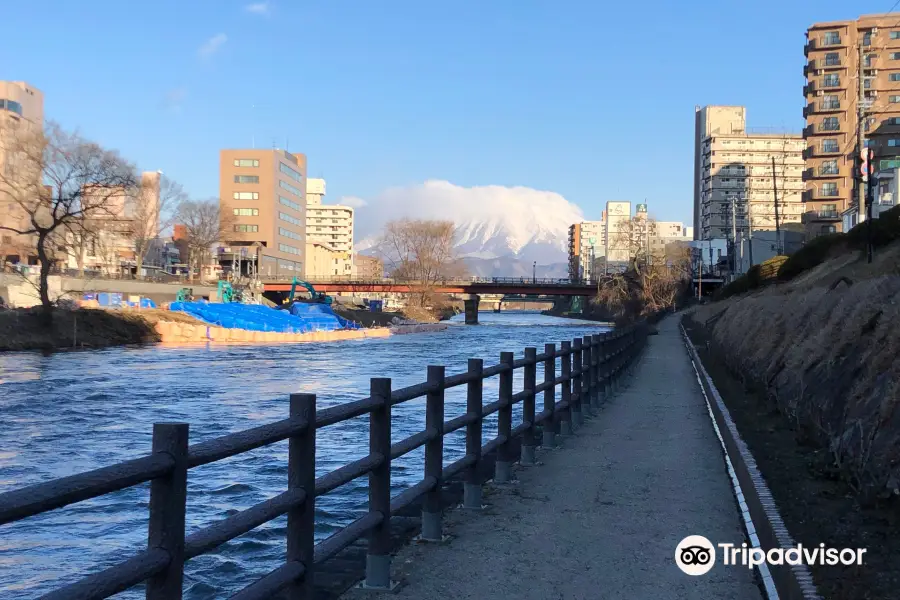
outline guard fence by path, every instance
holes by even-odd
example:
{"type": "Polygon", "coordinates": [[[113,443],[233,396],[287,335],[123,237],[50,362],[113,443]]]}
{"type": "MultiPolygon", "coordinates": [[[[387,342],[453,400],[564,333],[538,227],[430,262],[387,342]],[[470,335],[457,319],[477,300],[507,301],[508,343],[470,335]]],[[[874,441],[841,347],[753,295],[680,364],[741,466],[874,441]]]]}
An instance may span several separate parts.
{"type": "Polygon", "coordinates": [[[617,386],[621,373],[637,356],[646,341],[647,325],[640,325],[545,346],[543,354],[526,347],[523,358],[515,360],[513,352],[501,352],[500,364],[485,367],[482,359],[469,359],[467,372],[446,377],[444,366],[428,366],[426,382],[394,390],[390,378],[372,378],[367,398],[317,411],[315,394],[291,394],[290,418],[189,446],[187,423],[158,423],[153,426],[152,454],[111,466],[27,487],[0,495],[0,525],[150,481],[148,548],[120,563],[46,595],[45,599],[62,600],[106,598],[145,581],[147,600],[181,600],[185,562],[282,515],[287,515],[287,550],[283,564],[231,597],[242,600],[269,598],[276,592],[291,600],[312,599],[315,568],[360,539],[368,538],[364,588],[389,591],[394,584],[390,579],[390,516],[422,499],[421,540],[442,540],[441,495],[443,482],[458,475],[464,477],[464,507],[482,508],[482,489],[479,470],[484,456],[496,451],[494,482],[509,482],[514,461],[533,465],[536,445],[553,446],[556,435],[572,433],[617,386]],[[289,440],[287,491],[185,536],[188,470],[284,440],[289,440]],[[316,479],[316,430],[369,414],[369,454],[316,479]],[[316,545],[314,537],[314,505],[317,498],[363,475],[368,475],[368,512],[316,545]],[[391,406],[425,396],[426,429],[391,444],[391,406]],[[424,477],[417,483],[391,498],[391,461],[424,445],[424,477]],[[444,413],[444,394],[447,389],[467,385],[466,413],[448,420],[444,413]],[[443,436],[465,428],[465,456],[444,467],[443,436]],[[483,401],[483,381],[499,376],[498,400],[485,405],[483,401]],[[497,437],[484,441],[481,428],[487,416],[497,412],[497,437]],[[514,370],[524,369],[523,391],[513,393],[514,370]],[[522,402],[522,423],[513,425],[513,405],[522,402]],[[543,383],[537,384],[537,365],[543,365],[543,383]],[[544,403],[539,413],[535,403],[540,394],[544,403]],[[521,437],[518,453],[513,441],[521,437]],[[562,372],[556,373],[557,358],[562,372]]]}

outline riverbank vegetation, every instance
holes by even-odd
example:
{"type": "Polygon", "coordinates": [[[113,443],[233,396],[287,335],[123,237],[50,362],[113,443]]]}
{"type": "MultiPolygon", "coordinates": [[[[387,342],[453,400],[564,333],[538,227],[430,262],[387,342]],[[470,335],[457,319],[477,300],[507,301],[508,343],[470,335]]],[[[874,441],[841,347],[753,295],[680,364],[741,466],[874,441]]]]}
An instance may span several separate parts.
{"type": "Polygon", "coordinates": [[[715,302],[699,307],[684,321],[740,430],[758,460],[791,532],[802,543],[812,545],[825,541],[830,547],[879,547],[878,555],[867,558],[866,569],[856,573],[813,571],[820,588],[829,597],[885,597],[900,584],[900,564],[889,558],[900,555],[900,411],[900,302],[900,210],[895,208],[873,221],[874,260],[869,264],[864,250],[867,233],[865,223],[844,234],[834,234],[818,238],[790,257],[782,257],[724,288],[715,302]]]}

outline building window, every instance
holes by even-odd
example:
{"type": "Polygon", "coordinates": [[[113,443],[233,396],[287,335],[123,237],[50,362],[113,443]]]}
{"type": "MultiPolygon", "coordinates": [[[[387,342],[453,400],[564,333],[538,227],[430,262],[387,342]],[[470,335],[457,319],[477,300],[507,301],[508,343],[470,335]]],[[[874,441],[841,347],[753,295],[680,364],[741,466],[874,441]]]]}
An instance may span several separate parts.
{"type": "Polygon", "coordinates": [[[900,117],[893,117],[886,119],[884,122],[885,125],[889,125],[894,126],[900,125],[900,117]]]}
{"type": "Polygon", "coordinates": [[[891,147],[900,147],[900,139],[889,139],[888,142],[888,146],[891,147]]]}
{"type": "Polygon", "coordinates": [[[23,117],[22,107],[20,103],[10,100],[0,99],[0,109],[4,109],[17,114],[23,117]]]}
{"type": "Polygon", "coordinates": [[[894,52],[890,53],[890,59],[893,60],[900,60],[900,52],[894,52]]]}
{"type": "Polygon", "coordinates": [[[823,87],[836,87],[840,85],[840,79],[838,74],[834,73],[835,74],[825,74],[823,81],[823,87]]]}
{"type": "Polygon", "coordinates": [[[302,226],[301,220],[293,217],[283,212],[279,212],[279,218],[284,221],[298,226],[302,226]]]}
{"type": "Polygon", "coordinates": [[[259,216],[259,209],[252,208],[234,208],[232,213],[236,216],[259,216]]]}
{"type": "Polygon", "coordinates": [[[297,188],[279,179],[279,186],[284,189],[302,198],[302,192],[297,188]]]}
{"type": "Polygon", "coordinates": [[[837,45],[841,43],[841,40],[839,32],[831,31],[833,32],[825,32],[823,39],[823,45],[837,45]]]}
{"type": "Polygon", "coordinates": [[[871,32],[865,32],[863,36],[863,46],[867,46],[871,45],[871,32]]]}
{"type": "Polygon", "coordinates": [[[242,183],[240,184],[255,183],[253,184],[259,183],[259,176],[247,175],[234,175],[234,183],[242,183]]]}
{"type": "Polygon", "coordinates": [[[259,161],[255,159],[234,159],[233,164],[237,167],[259,167],[259,161]]]}
{"type": "Polygon", "coordinates": [[[838,152],[839,148],[838,141],[835,139],[824,139],[822,142],[822,153],[838,152]]]}
{"type": "Polygon", "coordinates": [[[900,95],[890,95],[888,99],[890,103],[900,103],[900,95]]]}
{"type": "Polygon", "coordinates": [[[837,160],[830,160],[822,163],[820,170],[820,175],[837,175],[839,171],[838,170],[838,164],[837,160]]]}
{"type": "Polygon", "coordinates": [[[827,182],[822,184],[822,196],[827,197],[834,197],[838,195],[837,183],[833,182],[827,182]]]}
{"type": "Polygon", "coordinates": [[[900,39],[900,30],[894,30],[890,32],[890,39],[900,39]]]}
{"type": "Polygon", "coordinates": [[[890,81],[900,81],[900,73],[890,73],[889,78],[890,81]]]}
{"type": "Polygon", "coordinates": [[[834,52],[835,53],[827,53],[825,56],[825,66],[836,66],[840,65],[840,57],[838,53],[834,52]]]}
{"type": "Polygon", "coordinates": [[[865,78],[864,81],[864,89],[871,89],[872,85],[872,78],[865,78]]]}
{"type": "Polygon", "coordinates": [[[836,233],[836,226],[834,225],[825,225],[821,226],[821,234],[825,235],[826,234],[836,233]]]}
{"type": "Polygon", "coordinates": [[[827,95],[823,97],[822,104],[822,108],[826,110],[832,110],[840,108],[840,104],[839,99],[837,95],[827,95]]]}
{"type": "Polygon", "coordinates": [[[279,202],[283,205],[291,208],[298,211],[302,210],[299,204],[279,195],[279,202]]]}
{"type": "Polygon", "coordinates": [[[251,225],[239,224],[234,226],[234,231],[236,232],[253,233],[258,232],[259,225],[251,225]]]}
{"type": "Polygon", "coordinates": [[[302,235],[287,229],[283,228],[279,228],[279,234],[285,237],[299,241],[304,240],[302,235]]]}
{"type": "Polygon", "coordinates": [[[302,182],[302,176],[300,173],[284,164],[285,163],[279,163],[279,168],[281,172],[291,178],[298,182],[302,182]]]}
{"type": "Polygon", "coordinates": [[[299,249],[295,247],[285,244],[280,243],[278,247],[280,251],[287,253],[296,255],[300,255],[301,253],[299,249]]]}
{"type": "Polygon", "coordinates": [[[826,117],[822,122],[820,128],[823,131],[838,131],[840,128],[838,117],[826,117]]]}
{"type": "Polygon", "coordinates": [[[258,192],[234,192],[232,197],[236,200],[257,200],[259,196],[258,192]]]}

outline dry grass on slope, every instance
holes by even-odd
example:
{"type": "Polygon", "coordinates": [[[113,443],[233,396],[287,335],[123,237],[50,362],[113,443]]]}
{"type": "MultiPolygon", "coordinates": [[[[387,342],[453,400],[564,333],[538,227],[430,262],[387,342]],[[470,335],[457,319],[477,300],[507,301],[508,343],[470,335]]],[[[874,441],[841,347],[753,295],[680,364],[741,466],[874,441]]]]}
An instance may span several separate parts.
{"type": "Polygon", "coordinates": [[[848,265],[840,265],[836,270],[823,269],[819,278],[806,280],[805,288],[780,286],[696,309],[695,320],[706,324],[720,354],[731,370],[765,393],[793,423],[801,435],[830,450],[836,467],[864,497],[880,496],[900,488],[900,368],[900,276],[886,275],[831,289],[826,285],[814,285],[837,277],[848,265]]]}

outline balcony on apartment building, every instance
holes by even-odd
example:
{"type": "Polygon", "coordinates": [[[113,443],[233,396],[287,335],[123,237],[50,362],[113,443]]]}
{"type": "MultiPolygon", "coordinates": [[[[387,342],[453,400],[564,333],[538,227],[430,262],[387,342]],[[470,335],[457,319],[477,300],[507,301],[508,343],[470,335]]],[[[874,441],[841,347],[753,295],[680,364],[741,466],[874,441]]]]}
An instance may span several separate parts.
{"type": "Polygon", "coordinates": [[[818,123],[812,123],[806,126],[803,130],[803,134],[804,138],[817,135],[832,135],[836,133],[841,133],[841,121],[836,117],[827,117],[818,123]]]}
{"type": "Polygon", "coordinates": [[[838,187],[837,184],[821,183],[823,184],[816,184],[810,189],[804,190],[801,197],[803,202],[811,202],[835,200],[849,196],[849,192],[846,189],[838,187]]]}
{"type": "Polygon", "coordinates": [[[803,116],[806,118],[814,114],[825,114],[843,111],[839,100],[821,100],[810,102],[803,108],[803,116]]]}
{"type": "Polygon", "coordinates": [[[841,175],[839,165],[826,163],[818,166],[811,167],[803,171],[802,180],[806,181],[814,179],[832,179],[841,175]]]}

